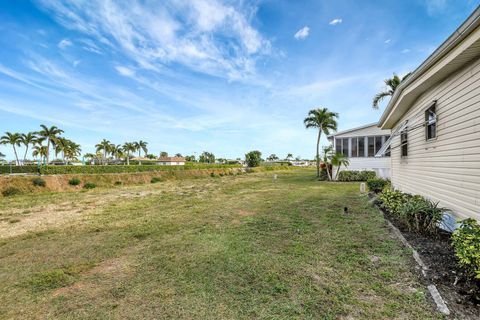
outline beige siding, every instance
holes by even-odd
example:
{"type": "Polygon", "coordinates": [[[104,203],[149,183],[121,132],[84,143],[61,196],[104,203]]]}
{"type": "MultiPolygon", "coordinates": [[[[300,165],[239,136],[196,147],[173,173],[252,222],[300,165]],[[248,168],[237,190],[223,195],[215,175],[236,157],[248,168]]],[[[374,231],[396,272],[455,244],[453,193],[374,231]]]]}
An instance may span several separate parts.
{"type": "Polygon", "coordinates": [[[423,195],[453,210],[456,215],[462,218],[472,217],[480,220],[480,60],[476,60],[441,83],[420,96],[410,109],[397,124],[403,123],[408,118],[410,128],[421,125],[424,120],[424,111],[430,105],[432,101],[437,100],[436,108],[438,119],[436,140],[426,142],[425,135],[425,130],[423,126],[408,132],[408,157],[402,158],[400,154],[400,137],[396,136],[392,143],[391,166],[392,184],[403,191],[423,195]]]}

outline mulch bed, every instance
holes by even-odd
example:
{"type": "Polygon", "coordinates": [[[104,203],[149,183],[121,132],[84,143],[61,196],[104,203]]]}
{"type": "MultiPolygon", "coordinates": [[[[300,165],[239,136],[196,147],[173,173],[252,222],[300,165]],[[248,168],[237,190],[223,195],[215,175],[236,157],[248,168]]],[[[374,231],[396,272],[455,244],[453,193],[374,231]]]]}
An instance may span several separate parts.
{"type": "Polygon", "coordinates": [[[424,262],[429,269],[427,273],[428,279],[422,278],[436,285],[447,305],[452,313],[454,318],[467,319],[480,319],[480,281],[476,281],[468,278],[464,271],[459,266],[451,244],[450,233],[439,229],[436,235],[425,235],[410,231],[404,224],[393,216],[381,209],[388,220],[400,230],[410,245],[416,249],[424,262]]]}

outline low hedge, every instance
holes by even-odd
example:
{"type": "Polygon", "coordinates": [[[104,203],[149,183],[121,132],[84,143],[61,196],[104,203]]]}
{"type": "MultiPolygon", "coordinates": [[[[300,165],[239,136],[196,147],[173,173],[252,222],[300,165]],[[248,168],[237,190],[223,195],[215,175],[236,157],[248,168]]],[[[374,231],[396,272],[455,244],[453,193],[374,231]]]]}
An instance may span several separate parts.
{"type": "Polygon", "coordinates": [[[452,241],[455,253],[460,263],[470,275],[480,281],[480,225],[475,219],[467,219],[462,221],[461,226],[453,234],[452,241]]]}
{"type": "Polygon", "coordinates": [[[39,172],[39,168],[37,165],[17,166],[4,165],[0,165],[0,174],[21,173],[38,174],[39,172]]]}
{"type": "Polygon", "coordinates": [[[132,173],[139,172],[162,171],[182,170],[201,169],[222,169],[237,168],[242,166],[237,164],[233,165],[207,164],[188,164],[181,166],[145,165],[108,165],[104,166],[100,165],[90,165],[74,166],[70,165],[60,166],[51,166],[53,165],[45,166],[12,166],[12,171],[10,171],[10,166],[0,166],[0,174],[19,173],[38,173],[43,175],[64,174],[91,174],[114,173],[132,173]]]}
{"type": "Polygon", "coordinates": [[[346,182],[351,181],[367,181],[367,180],[376,178],[376,174],[375,171],[361,170],[363,171],[357,171],[343,170],[345,171],[340,171],[338,175],[338,181],[346,182]]]}

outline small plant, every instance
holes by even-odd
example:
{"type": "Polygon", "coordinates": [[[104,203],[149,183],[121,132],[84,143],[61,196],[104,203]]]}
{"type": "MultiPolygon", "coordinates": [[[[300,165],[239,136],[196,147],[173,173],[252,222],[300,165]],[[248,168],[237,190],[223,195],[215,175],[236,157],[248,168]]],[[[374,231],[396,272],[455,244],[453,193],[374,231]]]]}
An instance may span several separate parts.
{"type": "Polygon", "coordinates": [[[123,184],[122,181],[115,181],[114,184],[115,186],[119,186],[123,184]]]}
{"type": "Polygon", "coordinates": [[[152,177],[150,182],[153,184],[153,183],[157,183],[162,181],[162,179],[158,177],[152,177]]]}
{"type": "Polygon", "coordinates": [[[380,178],[373,178],[367,180],[367,185],[369,190],[377,194],[383,191],[384,188],[389,184],[388,180],[387,180],[380,178]]]}
{"type": "Polygon", "coordinates": [[[2,195],[5,197],[13,196],[21,194],[21,190],[15,187],[7,187],[2,191],[2,195]]]}
{"type": "Polygon", "coordinates": [[[40,178],[34,178],[32,181],[33,185],[39,187],[45,187],[46,185],[46,183],[44,179],[40,178]]]}
{"type": "Polygon", "coordinates": [[[411,230],[424,233],[436,233],[438,223],[442,220],[443,214],[446,209],[438,206],[438,202],[436,203],[417,195],[416,195],[409,198],[399,209],[399,213],[400,217],[409,228],[411,230]]]}
{"type": "Polygon", "coordinates": [[[68,181],[69,185],[75,186],[80,185],[81,181],[79,178],[73,178],[68,181]]]}
{"type": "Polygon", "coordinates": [[[88,183],[85,183],[83,188],[86,189],[92,189],[96,188],[96,184],[91,182],[86,182],[88,183]]]}
{"type": "Polygon", "coordinates": [[[399,214],[399,210],[403,205],[412,195],[396,190],[385,189],[380,195],[379,199],[382,203],[381,207],[391,214],[395,215],[399,214]]]}
{"type": "MultiPolygon", "coordinates": [[[[375,179],[376,175],[375,171],[370,171],[366,170],[358,171],[344,170],[340,172],[339,171],[338,180],[339,181],[347,182],[350,181],[367,181],[370,179],[375,179]]],[[[324,164],[321,170],[325,170],[325,175],[326,173],[326,165],[324,164]]]]}
{"type": "Polygon", "coordinates": [[[461,226],[452,234],[452,242],[455,252],[460,264],[470,275],[480,281],[480,226],[475,220],[470,218],[462,221],[461,226]]]}
{"type": "Polygon", "coordinates": [[[215,177],[215,173],[213,172],[211,172],[210,175],[211,177],[215,177]]]}

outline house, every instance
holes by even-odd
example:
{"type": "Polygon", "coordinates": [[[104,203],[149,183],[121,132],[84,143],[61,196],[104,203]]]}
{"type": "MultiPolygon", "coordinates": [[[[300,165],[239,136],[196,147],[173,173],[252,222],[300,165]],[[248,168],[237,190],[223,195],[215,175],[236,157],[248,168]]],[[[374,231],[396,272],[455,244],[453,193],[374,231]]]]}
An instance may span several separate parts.
{"type": "Polygon", "coordinates": [[[183,157],[162,157],[157,161],[157,165],[171,165],[169,166],[178,165],[185,165],[185,158],[183,157]]]}
{"type": "Polygon", "coordinates": [[[388,153],[385,153],[383,157],[374,157],[388,139],[390,135],[390,129],[383,130],[378,127],[376,122],[367,125],[335,133],[328,136],[328,140],[332,143],[335,153],[341,153],[348,157],[350,163],[346,170],[372,170],[376,172],[378,177],[390,178],[390,158],[388,153]]]}
{"type": "MultiPolygon", "coordinates": [[[[388,104],[378,124],[383,129],[392,129],[392,137],[385,146],[391,148],[391,178],[393,187],[409,193],[418,194],[437,202],[442,206],[451,209],[457,218],[470,218],[480,219],[480,7],[398,87],[388,104]]],[[[382,156],[385,151],[384,147],[377,155],[382,156]]]]}

